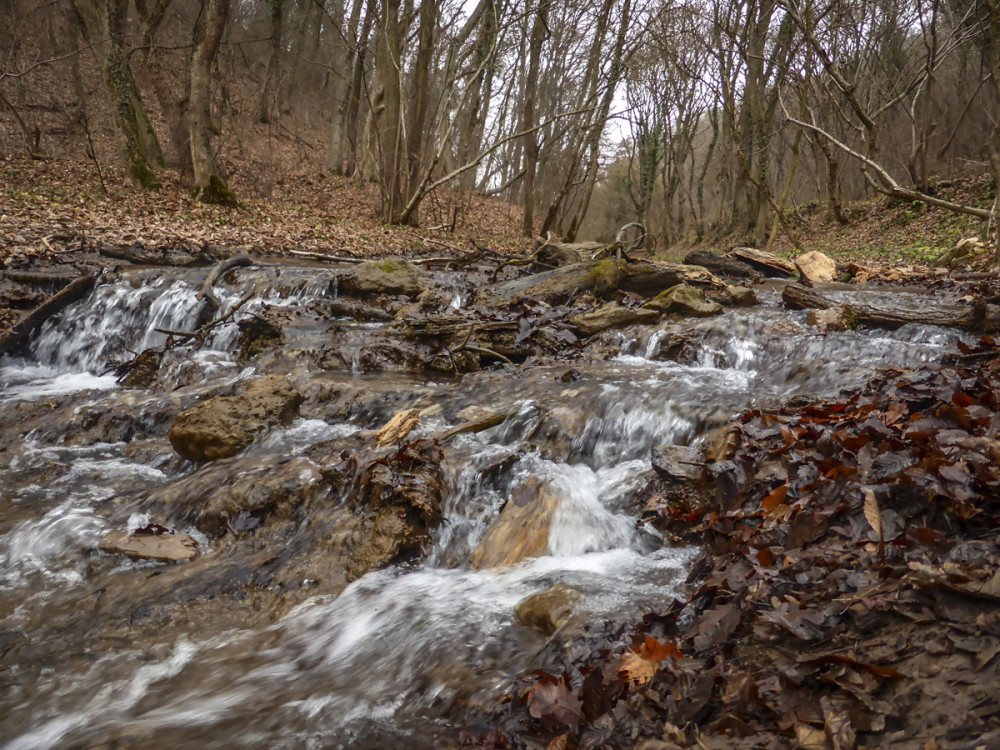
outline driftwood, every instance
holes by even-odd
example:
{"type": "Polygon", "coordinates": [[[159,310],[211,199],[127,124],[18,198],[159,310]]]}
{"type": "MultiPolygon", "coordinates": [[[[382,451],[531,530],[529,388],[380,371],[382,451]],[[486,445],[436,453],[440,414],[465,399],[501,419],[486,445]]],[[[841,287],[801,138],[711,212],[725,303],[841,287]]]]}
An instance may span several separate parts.
{"type": "Polygon", "coordinates": [[[762,274],[747,263],[730,257],[722,256],[706,251],[693,251],[684,258],[684,264],[704,267],[715,275],[726,277],[744,278],[754,280],[762,279],[762,274]]]}
{"type": "Polygon", "coordinates": [[[785,261],[770,253],[747,247],[737,247],[730,250],[729,256],[749,265],[768,277],[789,278],[797,276],[797,270],[792,263],[785,261]]]}
{"type": "Polygon", "coordinates": [[[436,436],[437,441],[442,442],[461,434],[477,433],[496,426],[516,416],[521,410],[520,406],[510,408],[495,412],[481,419],[469,421],[448,430],[436,436]]]}
{"type": "Polygon", "coordinates": [[[35,308],[9,331],[0,336],[0,354],[17,353],[23,353],[30,336],[50,318],[71,304],[84,298],[96,286],[96,279],[89,275],[77,279],[69,284],[59,292],[35,308]]]}
{"type": "Polygon", "coordinates": [[[233,268],[253,265],[253,262],[246,253],[241,253],[228,259],[222,261],[215,266],[207,276],[196,298],[200,300],[206,297],[214,298],[212,292],[212,288],[218,278],[233,268]]]}
{"type": "MultiPolygon", "coordinates": [[[[1000,328],[1000,314],[991,310],[985,300],[981,300],[973,306],[942,306],[928,307],[921,310],[902,310],[852,303],[843,304],[858,323],[877,328],[895,329],[908,324],[929,325],[979,331],[994,331],[1000,328]]],[[[796,284],[788,284],[783,291],[782,298],[785,306],[790,309],[829,309],[837,304],[813,289],[796,284]]]]}

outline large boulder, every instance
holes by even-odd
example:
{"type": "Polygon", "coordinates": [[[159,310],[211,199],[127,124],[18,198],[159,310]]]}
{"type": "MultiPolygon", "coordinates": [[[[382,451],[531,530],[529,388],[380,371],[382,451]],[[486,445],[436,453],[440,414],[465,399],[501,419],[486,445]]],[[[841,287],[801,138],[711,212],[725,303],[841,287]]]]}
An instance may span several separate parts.
{"type": "Polygon", "coordinates": [[[274,425],[286,425],[291,423],[303,399],[284,376],[267,376],[250,382],[243,394],[238,396],[212,398],[176,416],[169,432],[169,440],[176,451],[185,458],[195,461],[214,460],[234,456],[252,443],[258,435],[274,425]]]}
{"type": "Polygon", "coordinates": [[[690,317],[707,317],[722,313],[722,307],[717,303],[707,299],[703,292],[685,284],[679,284],[661,292],[644,306],[665,313],[676,313],[690,317]]]}
{"type": "Polygon", "coordinates": [[[799,256],[793,263],[803,279],[813,283],[829,283],[837,279],[837,272],[836,263],[826,255],[818,251],[810,251],[799,256]]]}
{"type": "Polygon", "coordinates": [[[507,566],[543,555],[548,551],[550,530],[554,514],[561,500],[548,483],[530,479],[514,490],[510,498],[471,556],[470,567],[478,569],[507,566]]]}
{"type": "Polygon", "coordinates": [[[659,316],[655,310],[641,308],[633,309],[621,307],[615,302],[611,302],[593,311],[572,317],[569,322],[574,325],[582,336],[592,336],[605,330],[624,327],[640,323],[654,322],[659,316]]]}
{"type": "Polygon", "coordinates": [[[381,294],[395,295],[400,294],[416,297],[424,290],[428,282],[427,275],[417,266],[402,259],[385,259],[387,260],[365,262],[338,275],[337,280],[337,292],[346,294],[366,296],[377,296],[381,294]]]}

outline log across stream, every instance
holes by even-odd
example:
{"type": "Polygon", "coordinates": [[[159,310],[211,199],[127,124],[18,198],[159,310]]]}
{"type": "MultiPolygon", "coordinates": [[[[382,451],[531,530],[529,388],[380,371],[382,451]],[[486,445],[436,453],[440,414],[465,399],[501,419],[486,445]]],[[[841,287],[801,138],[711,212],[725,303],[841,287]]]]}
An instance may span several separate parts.
{"type": "MultiPolygon", "coordinates": [[[[933,363],[963,335],[961,331],[911,323],[894,329],[819,334],[803,312],[784,310],[778,289],[758,288],[759,305],[701,318],[667,315],[585,336],[569,320],[608,303],[583,287],[565,299],[519,299],[511,308],[485,305],[486,271],[423,271],[411,278],[386,265],[398,286],[366,292],[365,279],[341,269],[259,265],[231,267],[213,283],[215,318],[246,299],[232,318],[184,340],[161,331],[196,332],[206,320],[199,295],[210,269],[127,271],[59,311],[36,331],[25,354],[0,360],[0,477],[0,634],[3,738],[8,748],[139,747],[444,747],[520,673],[549,666],[569,637],[611,621],[626,622],[668,606],[686,576],[693,548],[675,546],[639,522],[638,496],[655,477],[650,456],[659,445],[698,446],[745,407],[800,395],[819,398],[859,384],[875,369],[933,363]],[[247,385],[265,375],[282,376],[299,396],[293,417],[250,428],[250,442],[228,457],[198,463],[182,458],[170,445],[176,415],[213,399],[246,398],[247,385]],[[191,536],[199,554],[189,563],[137,560],[99,548],[105,536],[159,527],[191,536]],[[157,363],[141,386],[123,387],[109,369],[146,351],[157,352],[157,363]],[[527,611],[525,601],[557,601],[545,611],[527,611]],[[420,326],[435,326],[436,337],[418,335],[420,326]]],[[[874,305],[891,296],[895,308],[922,310],[921,295],[857,292],[874,305]]],[[[628,309],[637,299],[627,293],[614,299],[628,309]]],[[[492,300],[511,291],[499,279],[492,300]]]]}

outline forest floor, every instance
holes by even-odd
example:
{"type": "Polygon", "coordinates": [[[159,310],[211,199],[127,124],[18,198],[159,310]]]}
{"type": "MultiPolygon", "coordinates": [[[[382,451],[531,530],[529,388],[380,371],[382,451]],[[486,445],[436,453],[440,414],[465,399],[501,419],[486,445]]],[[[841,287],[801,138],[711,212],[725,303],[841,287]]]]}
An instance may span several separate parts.
{"type": "MultiPolygon", "coordinates": [[[[648,492],[645,521],[680,542],[704,545],[685,600],[628,627],[591,633],[564,645],[562,671],[529,674],[484,721],[494,728],[464,737],[466,747],[613,748],[810,748],[898,747],[925,750],[1000,748],[1000,439],[1000,350],[990,337],[957,351],[941,368],[876,373],[866,387],[825,402],[795,401],[774,409],[749,411],[738,417],[726,448],[708,460],[708,479],[690,484],[667,477],[648,492]]],[[[427,229],[382,226],[376,219],[376,190],[317,173],[278,180],[267,197],[247,198],[239,211],[199,205],[169,178],[159,194],[142,195],[122,186],[122,176],[104,173],[105,193],[95,172],[10,157],[1,161],[0,266],[39,269],[60,264],[60,254],[91,242],[195,254],[210,245],[245,249],[252,254],[278,256],[296,251],[358,258],[466,253],[472,240],[500,253],[526,252],[532,244],[519,234],[520,210],[498,201],[452,195],[429,201],[422,214],[427,229]]],[[[850,209],[851,226],[823,224],[819,210],[803,217],[803,243],[837,258],[899,264],[925,260],[972,233],[970,223],[927,209],[876,202],[850,209]]],[[[896,278],[905,283],[951,285],[958,300],[997,299],[995,284],[917,270],[896,278]]]]}

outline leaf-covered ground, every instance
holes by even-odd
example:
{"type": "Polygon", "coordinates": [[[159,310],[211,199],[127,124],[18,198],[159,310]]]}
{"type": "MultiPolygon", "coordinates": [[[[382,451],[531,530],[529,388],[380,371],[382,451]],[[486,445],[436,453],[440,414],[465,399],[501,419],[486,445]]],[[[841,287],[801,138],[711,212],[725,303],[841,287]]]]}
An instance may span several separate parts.
{"type": "Polygon", "coordinates": [[[378,189],[374,183],[361,184],[317,170],[302,170],[274,182],[265,198],[250,188],[251,174],[234,181],[244,207],[236,209],[205,205],[193,200],[173,172],[163,172],[164,189],[154,194],[136,191],[119,170],[104,171],[105,194],[94,168],[81,161],[33,161],[18,155],[8,155],[0,160],[4,183],[0,199],[0,265],[17,265],[18,256],[57,256],[61,251],[77,249],[82,239],[126,246],[139,241],[145,248],[197,250],[206,244],[245,248],[257,255],[281,255],[293,250],[354,257],[376,257],[469,251],[469,237],[499,252],[528,249],[531,242],[520,234],[521,210],[498,200],[443,191],[429,196],[421,212],[422,228],[384,227],[377,218],[378,189]]]}
{"type": "Polygon", "coordinates": [[[974,348],[964,347],[942,368],[880,372],[862,389],[831,402],[794,401],[775,411],[749,411],[716,443],[700,485],[692,487],[665,480],[648,493],[645,519],[676,539],[703,544],[704,554],[691,572],[689,597],[629,628],[579,638],[566,649],[561,669],[527,676],[511,691],[509,705],[497,710],[498,730],[465,738],[469,747],[630,748],[669,750],[679,747],[728,748],[988,748],[1000,744],[1000,349],[987,337],[974,348]]]}

